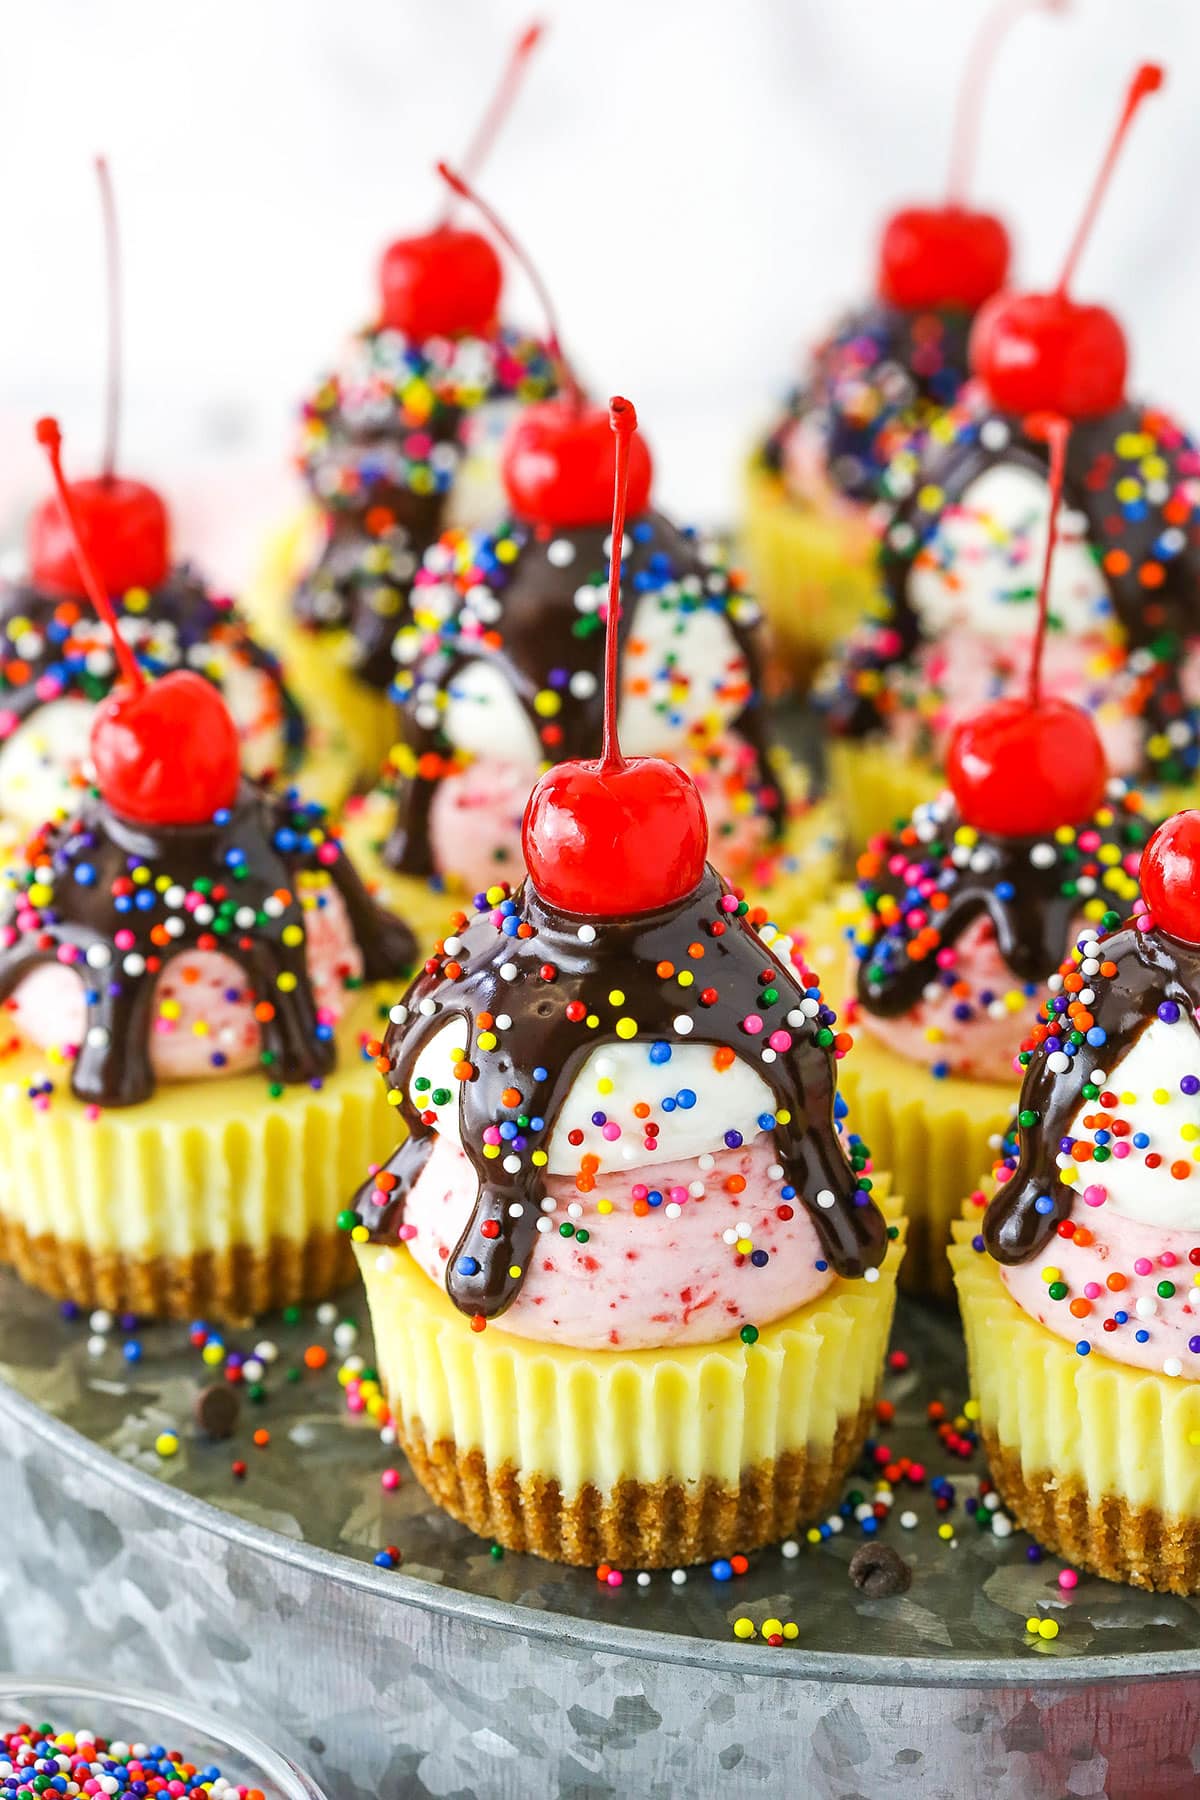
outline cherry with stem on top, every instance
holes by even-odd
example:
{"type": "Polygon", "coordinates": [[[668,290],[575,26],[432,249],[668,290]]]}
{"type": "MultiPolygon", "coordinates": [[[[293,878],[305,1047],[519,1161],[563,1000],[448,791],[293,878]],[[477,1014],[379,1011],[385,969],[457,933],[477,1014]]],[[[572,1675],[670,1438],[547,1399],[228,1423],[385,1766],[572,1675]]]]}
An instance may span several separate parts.
{"type": "Polygon", "coordinates": [[[1162,88],[1165,73],[1158,64],[1141,64],[1130,81],[1120,113],[1055,288],[1049,293],[998,294],[983,307],[973,327],[970,347],[971,369],[984,383],[997,409],[1017,415],[1050,411],[1074,420],[1087,420],[1114,410],[1124,399],[1128,354],[1124,333],[1116,317],[1104,307],[1079,303],[1070,297],[1069,288],[1099,212],[1131,124],[1145,99],[1162,88]]]}
{"type": "Polygon", "coordinates": [[[1046,437],[1050,454],[1048,531],[1038,599],[1038,614],[1025,693],[998,700],[961,722],[952,734],[947,756],[947,777],[964,824],[999,837],[1033,837],[1051,834],[1060,827],[1081,825],[1093,816],[1105,796],[1108,774],[1104,749],[1090,715],[1074,703],[1043,695],[1041,679],[1051,583],[1071,423],[1058,415],[1029,421],[1029,430],[1046,437]]]}
{"type": "Polygon", "coordinates": [[[74,544],[77,533],[106,595],[121,595],[134,588],[150,590],[162,584],[170,568],[170,531],[167,511],[161,496],[147,484],[119,476],[116,469],[122,383],[120,304],[120,262],[116,211],[110,174],[105,157],[95,158],[105,242],[107,313],[107,360],[104,449],[101,476],[70,483],[74,519],[69,522],[59,497],[53,494],[32,513],[27,532],[27,550],[31,582],[41,590],[79,600],[89,597],[74,544]]]}
{"type": "Polygon", "coordinates": [[[703,875],[708,841],[707,821],[700,795],[689,774],[659,757],[624,758],[618,740],[618,635],[622,558],[633,445],[637,428],[636,412],[629,400],[613,397],[608,413],[615,440],[612,539],[606,623],[603,740],[599,760],[560,763],[544,773],[531,793],[523,818],[522,845],[530,880],[540,897],[569,914],[608,919],[642,915],[672,905],[692,893],[703,875]]]}
{"type": "Polygon", "coordinates": [[[953,133],[947,199],[940,207],[905,207],[887,219],[880,244],[878,291],[884,301],[909,311],[933,307],[958,307],[971,312],[1003,286],[1009,269],[1010,243],[1007,230],[997,215],[968,207],[965,200],[976,157],[983,94],[1001,45],[1013,24],[1029,11],[1063,11],[1066,0],[1002,0],[987,13],[975,40],[959,92],[953,133]]]}
{"type": "MultiPolygon", "coordinates": [[[[531,257],[495,211],[462,175],[442,161],[436,171],[455,194],[473,204],[525,273],[545,312],[548,346],[555,362],[560,395],[524,408],[507,433],[501,457],[501,474],[510,503],[517,517],[541,525],[559,528],[603,524],[610,515],[614,473],[614,444],[608,408],[588,403],[563,347],[556,312],[546,284],[531,257]]],[[[650,500],[652,465],[649,451],[639,433],[629,443],[629,512],[644,512],[650,500]]]]}
{"type": "MultiPolygon", "coordinates": [[[[503,279],[502,266],[491,244],[483,235],[454,226],[451,201],[431,231],[394,240],[384,252],[379,272],[382,326],[403,333],[415,342],[443,336],[486,335],[494,329],[503,279]]],[[[526,26],[516,40],[496,90],[474,134],[462,163],[473,175],[483,163],[516,98],[528,63],[545,30],[540,23],[526,26]]]]}
{"type": "Polygon", "coordinates": [[[56,420],[45,417],[37,422],[36,439],[47,455],[65,531],[77,563],[79,585],[110,632],[120,675],[119,683],[97,708],[91,734],[91,756],[102,801],[119,817],[140,826],[183,826],[204,824],[235,802],[242,777],[237,729],[218,688],[193,670],[177,670],[150,682],[124,638],[117,615],[87,539],[78,483],[67,483],[61,464],[62,435],[56,420]]]}

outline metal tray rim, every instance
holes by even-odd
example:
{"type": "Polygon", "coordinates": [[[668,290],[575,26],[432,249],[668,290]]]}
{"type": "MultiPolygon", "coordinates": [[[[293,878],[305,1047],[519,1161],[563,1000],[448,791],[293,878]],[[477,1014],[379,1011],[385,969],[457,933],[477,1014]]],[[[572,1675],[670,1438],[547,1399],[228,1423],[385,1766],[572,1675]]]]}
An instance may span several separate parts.
{"type": "Polygon", "coordinates": [[[0,1408],[69,1461],[102,1460],[107,1481],[202,1531],[207,1531],[315,1577],[338,1580],[385,1602],[400,1602],[449,1618],[632,1660],[649,1660],[731,1674],[769,1676],[790,1680],[918,1688],[1087,1687],[1108,1682],[1130,1682],[1200,1674],[1200,1650],[1095,1656],[1080,1662],[1062,1657],[927,1659],[790,1649],[782,1650],[759,1644],[726,1645],[718,1640],[685,1639],[631,1625],[578,1620],[451,1588],[399,1572],[376,1573],[373,1567],[316,1545],[295,1541],[147,1475],[90,1440],[0,1379],[0,1408]]]}

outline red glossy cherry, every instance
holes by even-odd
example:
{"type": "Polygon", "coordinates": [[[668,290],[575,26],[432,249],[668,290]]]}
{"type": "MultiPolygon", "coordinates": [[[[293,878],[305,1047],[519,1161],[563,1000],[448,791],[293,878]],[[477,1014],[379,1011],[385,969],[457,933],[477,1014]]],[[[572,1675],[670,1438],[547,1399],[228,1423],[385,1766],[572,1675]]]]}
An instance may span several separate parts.
{"type": "Polygon", "coordinates": [[[524,815],[523,846],[528,872],[539,894],[565,912],[607,918],[650,912],[668,905],[693,890],[703,874],[707,848],[707,821],[697,788],[685,771],[659,758],[632,758],[611,769],[599,761],[562,763],[549,770],[536,785],[524,815]]]}
{"type": "Polygon", "coordinates": [[[1200,811],[1189,809],[1175,814],[1158,827],[1142,853],[1139,876],[1142,893],[1155,926],[1189,944],[1200,944],[1200,811]]]}
{"type": "Polygon", "coordinates": [[[976,34],[959,89],[952,139],[948,199],[942,206],[910,206],[894,213],[885,223],[878,260],[877,289],[882,300],[909,311],[944,306],[973,311],[1006,283],[1010,256],[1010,238],[1002,221],[993,214],[969,208],[963,198],[969,188],[977,149],[984,94],[1001,45],[1012,25],[1026,12],[1061,10],[1063,0],[1000,0],[985,15],[976,34]]]}
{"type": "Polygon", "coordinates": [[[1010,237],[1001,219],[990,213],[950,204],[943,207],[907,207],[887,219],[880,246],[877,286],[880,297],[893,306],[914,310],[935,307],[959,307],[972,312],[1005,284],[1010,258],[1010,237]]]}
{"type": "Polygon", "coordinates": [[[996,408],[1017,415],[1048,409],[1078,421],[1099,416],[1119,406],[1124,397],[1128,358],[1125,335],[1114,314],[1101,306],[1080,304],[1057,292],[1049,294],[999,294],[984,306],[971,330],[970,357],[973,372],[984,381],[996,408]]]}
{"type": "Polygon", "coordinates": [[[385,251],[380,267],[381,323],[417,341],[443,336],[486,335],[494,330],[503,279],[501,264],[489,241],[480,234],[441,224],[431,232],[394,241],[385,251]]]}
{"type": "MultiPolygon", "coordinates": [[[[419,342],[434,336],[489,335],[495,326],[503,280],[502,266],[490,242],[479,234],[452,226],[448,212],[431,232],[396,240],[386,249],[380,265],[381,323],[419,342]]],[[[514,101],[531,54],[543,35],[543,25],[534,22],[519,33],[494,93],[463,158],[463,168],[473,176],[483,162],[514,101]]]]}
{"type": "Polygon", "coordinates": [[[599,760],[558,764],[541,777],[530,797],[523,820],[523,850],[531,881],[541,896],[568,913],[615,919],[657,910],[685,897],[696,887],[704,871],[708,837],[707,819],[698,790],[686,772],[660,758],[623,758],[617,738],[617,671],[621,565],[632,446],[638,422],[632,404],[618,397],[610,402],[609,419],[616,443],[612,514],[612,539],[605,648],[603,749],[599,760]]]}
{"type": "Polygon", "coordinates": [[[80,585],[111,633],[123,684],[98,706],[90,742],[101,797],[115,814],[142,825],[187,825],[204,823],[236,800],[241,777],[237,729],[218,688],[193,671],[177,671],[151,684],[124,639],[106,587],[90,559],[87,542],[76,516],[75,490],[82,484],[67,484],[61,465],[61,434],[54,419],[39,420],[36,437],[47,453],[65,525],[78,561],[80,585]]]}
{"type": "MultiPolygon", "coordinates": [[[[605,523],[610,518],[615,465],[615,444],[607,410],[566,396],[526,407],[510,427],[501,456],[502,479],[514,513],[523,519],[562,528],[605,523]]],[[[650,451],[639,434],[630,444],[629,511],[635,516],[649,505],[653,472],[650,451]]]]}
{"type": "MultiPolygon", "coordinates": [[[[70,490],[81,539],[107,595],[121,595],[133,587],[155,588],[165,579],[170,567],[170,528],[166,506],[157,492],[147,484],[114,476],[72,481],[70,490]]],[[[51,495],[32,513],[27,530],[27,549],[30,577],[37,588],[75,598],[86,598],[88,589],[81,575],[72,532],[57,495],[51,495]]]]}
{"type": "Polygon", "coordinates": [[[1157,64],[1140,66],[1130,83],[1121,113],[1055,290],[1047,294],[997,294],[981,311],[970,336],[971,371],[984,382],[997,408],[1017,414],[1047,410],[1081,421],[1113,410],[1123,401],[1128,360],[1125,336],[1117,319],[1104,307],[1076,303],[1067,291],[1101,204],[1127,132],[1141,101],[1162,87],[1163,71],[1157,64]]]}
{"type": "Polygon", "coordinates": [[[960,723],[952,734],[947,757],[947,778],[964,822],[992,835],[1018,837],[1047,835],[1061,827],[1081,824],[1093,815],[1105,796],[1108,774],[1104,750],[1091,716],[1070,702],[1041,696],[1041,668],[1049,610],[1049,593],[1064,485],[1070,425],[1064,418],[1044,416],[1029,422],[1031,431],[1049,444],[1049,523],[1038,598],[1038,613],[1026,695],[1003,698],[960,723]]]}
{"type": "Polygon", "coordinates": [[[1105,796],[1108,774],[1103,747],[1089,714],[1067,701],[1050,698],[1035,702],[1022,695],[999,700],[959,724],[952,736],[947,757],[947,778],[964,822],[983,832],[1004,837],[1042,836],[1062,827],[1082,824],[1093,815],[1105,796]]]}
{"type": "Polygon", "coordinates": [[[194,671],[178,670],[134,690],[123,688],[111,693],[98,707],[91,733],[91,755],[101,796],[114,813],[135,823],[147,825],[189,825],[207,823],[218,810],[234,805],[241,780],[239,739],[228,708],[216,686],[194,671]]]}

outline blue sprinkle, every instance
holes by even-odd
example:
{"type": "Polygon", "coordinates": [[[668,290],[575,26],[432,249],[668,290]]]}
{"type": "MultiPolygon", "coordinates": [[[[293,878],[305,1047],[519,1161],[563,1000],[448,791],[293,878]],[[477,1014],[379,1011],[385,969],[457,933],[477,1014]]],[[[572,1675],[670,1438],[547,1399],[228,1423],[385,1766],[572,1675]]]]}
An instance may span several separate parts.
{"type": "Polygon", "coordinates": [[[688,1088],[679,1091],[675,1097],[676,1103],[681,1109],[690,1110],[696,1105],[697,1099],[696,1092],[688,1088]]]}
{"type": "Polygon", "coordinates": [[[743,1142],[742,1134],[734,1129],[725,1132],[724,1137],[724,1142],[727,1147],[734,1149],[742,1146],[743,1142]]]}
{"type": "Polygon", "coordinates": [[[1054,1203],[1051,1197],[1046,1195],[1039,1195],[1035,1201],[1035,1211],[1040,1215],[1045,1216],[1052,1212],[1054,1208],[1054,1203]]]}
{"type": "Polygon", "coordinates": [[[1138,1343],[1143,1344],[1149,1341],[1150,1333],[1144,1329],[1139,1329],[1135,1334],[1135,1339],[1138,1343]]]}
{"type": "Polygon", "coordinates": [[[1075,1347],[1077,1354],[1081,1356],[1086,1356],[1090,1354],[1091,1348],[1090,1344],[1085,1340],[1080,1340],[1075,1347]]]}
{"type": "Polygon", "coordinates": [[[725,1559],[718,1559],[711,1565],[711,1573],[713,1578],[718,1581],[724,1582],[732,1579],[733,1571],[731,1563],[725,1559]]]}
{"type": "Polygon", "coordinates": [[[543,1066],[538,1065],[532,1072],[532,1077],[535,1082],[542,1082],[548,1079],[548,1070],[543,1066]]]}
{"type": "Polygon", "coordinates": [[[456,1268],[458,1273],[466,1277],[474,1277],[479,1271],[479,1265],[476,1259],[468,1255],[464,1255],[457,1260],[456,1268]]]}
{"type": "Polygon", "coordinates": [[[776,1122],[774,1114],[768,1113],[763,1113],[758,1116],[757,1122],[760,1130],[767,1131],[773,1130],[776,1122]]]}
{"type": "Polygon", "coordinates": [[[649,1059],[651,1063],[657,1065],[664,1064],[670,1061],[672,1056],[672,1047],[667,1043],[661,1040],[653,1043],[649,1049],[649,1059]]]}

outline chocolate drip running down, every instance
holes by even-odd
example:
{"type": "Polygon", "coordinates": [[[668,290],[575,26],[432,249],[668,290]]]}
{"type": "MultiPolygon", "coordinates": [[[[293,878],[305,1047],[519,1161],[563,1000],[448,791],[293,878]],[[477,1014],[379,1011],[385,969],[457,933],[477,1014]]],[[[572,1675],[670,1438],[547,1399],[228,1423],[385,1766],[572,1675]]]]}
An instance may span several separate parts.
{"type": "MultiPolygon", "coordinates": [[[[402,745],[413,773],[398,779],[396,827],[383,853],[390,866],[408,875],[435,874],[429,831],[431,810],[441,776],[419,773],[420,760],[453,763],[454,749],[437,723],[426,723],[431,686],[444,696],[469,664],[491,664],[512,690],[549,762],[588,759],[600,741],[604,707],[603,676],[605,634],[599,603],[606,597],[608,525],[550,529],[516,522],[470,544],[473,562],[454,613],[438,631],[438,646],[419,661],[401,711],[402,745]],[[497,555],[497,546],[515,546],[515,552],[497,555]],[[541,711],[549,695],[555,710],[541,711]]],[[[750,785],[760,810],[769,816],[775,841],[782,835],[786,802],[771,767],[768,708],[763,698],[758,608],[701,549],[693,537],[653,511],[629,522],[623,563],[624,600],[617,628],[622,657],[636,626],[639,600],[670,588],[679,592],[681,630],[689,615],[711,608],[720,612],[747,667],[749,693],[729,729],[745,741],[754,757],[750,785]]]]}
{"type": "Polygon", "coordinates": [[[297,621],[313,631],[348,630],[355,642],[355,672],[371,686],[385,691],[395,673],[390,649],[397,629],[406,622],[412,581],[424,553],[444,529],[447,499],[464,457],[470,454],[471,417],[481,405],[500,400],[530,401],[548,397],[555,389],[554,366],[542,343],[505,329],[493,339],[439,339],[416,345],[394,330],[371,328],[353,336],[344,366],[324,379],[304,403],[297,463],[311,495],[325,516],[326,536],[316,564],[296,588],[292,604],[297,621]]]}
{"type": "MultiPolygon", "coordinates": [[[[255,639],[233,602],[214,596],[192,568],[185,564],[173,570],[162,585],[146,594],[138,590],[113,598],[118,620],[142,668],[153,677],[183,667],[208,676],[219,687],[221,663],[254,669],[266,675],[277,689],[284,711],[289,761],[298,760],[305,741],[305,720],[286,686],[279,659],[255,639]]],[[[4,721],[7,715],[10,730],[32,718],[44,705],[68,695],[96,703],[110,693],[119,672],[111,654],[105,671],[97,672],[94,652],[112,645],[107,628],[95,618],[87,601],[48,592],[26,582],[0,590],[0,743],[7,734],[4,721]]]]}
{"type": "Polygon", "coordinates": [[[969,842],[955,844],[960,822],[948,798],[917,810],[917,822],[937,823],[937,834],[913,834],[913,842],[889,840],[877,873],[864,876],[859,885],[865,900],[878,913],[883,896],[896,903],[877,922],[876,934],[858,968],[857,996],[867,1011],[884,1018],[909,1013],[938,974],[934,951],[953,944],[981,916],[991,920],[1001,958],[1018,981],[1042,983],[1059,967],[1091,896],[1126,909],[1135,892],[1129,861],[1137,859],[1153,827],[1135,805],[1116,792],[1094,819],[1061,842],[1057,837],[1011,838],[970,831],[969,842]],[[932,927],[937,939],[925,955],[913,955],[911,946],[932,927]],[[930,903],[945,895],[945,906],[930,903]]]}
{"type": "MultiPolygon", "coordinates": [[[[1200,460],[1191,442],[1163,414],[1129,405],[1099,419],[1074,422],[1067,448],[1064,504],[1086,518],[1088,540],[1101,565],[1126,651],[1142,653],[1129,705],[1141,721],[1143,740],[1170,743],[1152,760],[1155,779],[1182,781],[1196,765],[1200,724],[1180,685],[1185,643],[1200,634],[1200,535],[1194,491],[1200,460]]],[[[905,670],[924,639],[921,621],[909,594],[910,574],[943,521],[976,479],[992,468],[1006,464],[1047,476],[1049,452],[1045,442],[1030,435],[1022,420],[965,401],[946,417],[946,428],[920,436],[891,465],[884,491],[895,507],[881,544],[879,564],[888,616],[864,628],[848,649],[830,705],[831,727],[842,736],[862,738],[887,728],[888,674],[905,670]]]]}
{"type": "Polygon", "coordinates": [[[1094,1044],[1069,1045],[1066,1028],[1043,1038],[1026,1070],[1020,1096],[1020,1112],[1036,1114],[1036,1122],[1018,1127],[1018,1166],[988,1207],[982,1232],[987,1249],[1002,1264],[1019,1264],[1038,1253],[1054,1235],[1058,1224],[1071,1215],[1077,1190],[1061,1180],[1056,1160],[1077,1111],[1090,1097],[1083,1090],[1097,1066],[1115,1080],[1116,1070],[1163,1005],[1178,1007],[1179,1015],[1194,1022],[1200,995],[1200,946],[1189,945],[1158,930],[1142,931],[1131,925],[1096,944],[1101,971],[1087,979],[1095,998],[1088,1004],[1095,1031],[1104,1035],[1094,1044]]]}
{"type": "Polygon", "coordinates": [[[752,1066],[770,1089],[787,1121],[776,1120],[772,1133],[787,1179],[811,1214],[824,1252],[839,1275],[858,1276],[881,1262],[887,1245],[884,1221],[843,1150],[834,1122],[833,1014],[772,953],[740,914],[721,906],[729,891],[710,866],[698,888],[679,904],[626,922],[588,924],[547,906],[527,880],[510,908],[475,915],[450,953],[440,953],[411,987],[388,1030],[382,1054],[410,1137],[356,1199],[358,1217],[377,1241],[390,1241],[402,1223],[405,1199],[428,1159],[435,1139],[434,1116],[421,1113],[410,1092],[418,1056],[434,1032],[459,1020],[469,1074],[459,1080],[458,1112],[461,1141],[479,1180],[477,1201],[448,1265],[447,1292],[458,1309],[487,1318],[501,1314],[520,1290],[536,1241],[545,1181],[531,1154],[552,1142],[558,1117],[581,1070],[598,1045],[628,1041],[617,1019],[635,1020],[638,1042],[696,1043],[728,1048],[752,1066]],[[485,1155],[485,1130],[532,1113],[542,1124],[509,1141],[520,1168],[485,1155]],[[762,1046],[779,1029],[789,1034],[792,1045],[764,1061],[762,1046]],[[680,966],[696,970],[691,986],[673,979],[680,966]]]}
{"type": "Polygon", "coordinates": [[[958,309],[903,310],[877,301],[845,315],[813,352],[807,378],[788,398],[786,415],[768,438],[762,452],[765,466],[780,473],[787,464],[787,438],[799,423],[812,418],[819,427],[825,446],[825,474],[848,499],[868,505],[879,498],[883,475],[891,455],[910,434],[955,400],[968,372],[967,344],[973,315],[958,309]]]}
{"type": "Polygon", "coordinates": [[[10,921],[0,918],[0,1005],[36,966],[63,962],[78,970],[85,995],[86,1027],[72,1070],[71,1089],[77,1099],[108,1107],[129,1106],[150,1098],[155,1086],[150,1050],[158,976],[182,950],[218,951],[240,965],[255,996],[271,1010],[261,1021],[264,1069],[282,1083],[317,1082],[336,1064],[333,1032],[319,1020],[307,964],[305,913],[299,893],[307,877],[329,881],[341,897],[370,982],[396,978],[412,969],[416,943],[407,925],[378,906],[325,826],[323,809],[271,794],[243,781],[237,804],[210,825],[143,827],[116,818],[97,798],[86,801],[78,817],[47,829],[30,845],[10,921]]]}

